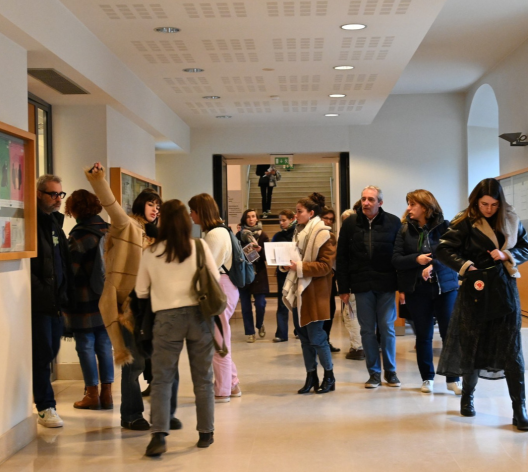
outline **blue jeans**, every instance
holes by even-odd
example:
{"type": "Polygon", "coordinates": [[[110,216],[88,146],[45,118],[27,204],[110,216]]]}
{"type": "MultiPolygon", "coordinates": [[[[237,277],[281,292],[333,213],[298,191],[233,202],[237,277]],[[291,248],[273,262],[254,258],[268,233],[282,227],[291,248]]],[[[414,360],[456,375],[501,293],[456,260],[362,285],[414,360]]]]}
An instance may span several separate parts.
{"type": "Polygon", "coordinates": [[[76,343],[76,347],[86,387],[98,386],[99,378],[97,363],[99,364],[100,379],[102,384],[114,383],[114,371],[112,345],[105,327],[99,326],[90,331],[82,331],[74,332],[74,336],[76,343]]]}
{"type": "MultiPolygon", "coordinates": [[[[125,344],[129,349],[134,359],[131,364],[125,364],[122,368],[121,391],[121,403],[120,412],[122,421],[130,422],[143,417],[144,408],[140,385],[138,380],[145,367],[145,359],[138,351],[132,334],[127,329],[122,328],[123,337],[125,344]]],[[[172,394],[170,404],[170,408],[171,418],[175,414],[177,406],[177,394],[179,383],[179,374],[177,370],[172,387],[172,394]]]]}
{"type": "Polygon", "coordinates": [[[371,375],[375,373],[381,373],[381,366],[379,349],[380,345],[377,340],[376,333],[376,327],[378,327],[381,339],[381,346],[383,362],[383,367],[386,372],[396,372],[396,338],[394,324],[396,317],[395,292],[387,292],[367,291],[369,292],[355,293],[356,301],[357,313],[363,347],[365,353],[367,369],[371,375]]]}
{"type": "Polygon", "coordinates": [[[328,342],[327,335],[323,328],[324,321],[320,321],[312,322],[300,328],[297,309],[295,307],[292,312],[293,320],[296,332],[300,339],[306,371],[311,372],[315,371],[317,367],[317,356],[319,356],[319,360],[324,369],[328,371],[333,369],[333,364],[330,349],[328,342]]]}
{"type": "Polygon", "coordinates": [[[282,293],[283,287],[288,273],[277,272],[278,292],[278,305],[276,314],[277,320],[277,328],[275,336],[283,340],[288,340],[288,331],[289,311],[283,301],[282,297],[282,293]]]}
{"type": "MultiPolygon", "coordinates": [[[[435,370],[433,362],[433,349],[434,317],[437,320],[442,341],[446,339],[448,327],[454,305],[457,295],[457,290],[439,294],[439,287],[437,283],[427,283],[423,283],[417,284],[415,292],[406,294],[406,303],[413,320],[416,337],[416,347],[417,361],[422,380],[434,380],[435,374],[435,370]]],[[[460,380],[458,377],[447,377],[446,382],[454,382],[460,380]]]]}
{"type": "Polygon", "coordinates": [[[245,335],[255,335],[255,325],[258,330],[263,326],[266,303],[265,294],[253,294],[255,302],[256,322],[254,326],[253,313],[251,299],[251,292],[242,288],[239,289],[242,313],[244,325],[245,335]]]}
{"type": "Polygon", "coordinates": [[[59,352],[61,339],[63,332],[63,316],[38,314],[32,313],[32,358],[33,394],[36,407],[39,412],[47,409],[51,407],[55,408],[56,404],[50,378],[51,374],[51,364],[59,352]]]}

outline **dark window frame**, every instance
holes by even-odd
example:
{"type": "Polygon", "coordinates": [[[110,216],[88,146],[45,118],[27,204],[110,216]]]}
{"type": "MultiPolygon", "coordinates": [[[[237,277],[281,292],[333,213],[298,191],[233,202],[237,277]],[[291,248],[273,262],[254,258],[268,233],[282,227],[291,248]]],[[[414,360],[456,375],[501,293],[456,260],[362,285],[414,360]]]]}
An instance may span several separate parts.
{"type": "MultiPolygon", "coordinates": [[[[44,173],[53,174],[53,152],[52,129],[53,131],[52,122],[52,105],[46,102],[30,92],[28,92],[28,103],[34,105],[35,109],[34,121],[38,124],[38,110],[41,109],[47,113],[46,128],[45,132],[46,138],[47,167],[44,173]]],[[[38,130],[36,130],[36,147],[37,153],[39,146],[39,137],[38,130]]],[[[38,155],[37,157],[37,163],[38,161],[38,155]]]]}

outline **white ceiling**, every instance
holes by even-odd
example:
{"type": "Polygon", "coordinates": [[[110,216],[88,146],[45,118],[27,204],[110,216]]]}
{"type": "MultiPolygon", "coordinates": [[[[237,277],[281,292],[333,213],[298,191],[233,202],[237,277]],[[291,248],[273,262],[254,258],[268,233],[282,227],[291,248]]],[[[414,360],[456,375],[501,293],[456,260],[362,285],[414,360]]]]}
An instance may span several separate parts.
{"type": "MultiPolygon", "coordinates": [[[[243,1],[111,0],[60,0],[64,5],[179,116],[191,127],[276,124],[301,125],[330,124],[368,124],[373,120],[390,93],[434,93],[464,91],[528,38],[528,0],[247,0],[243,1]],[[343,31],[338,26],[349,22],[366,23],[366,30],[351,32],[343,31]],[[172,35],[153,32],[156,26],[177,26],[182,32],[172,35]],[[356,66],[353,71],[335,71],[331,67],[344,63],[356,66]],[[189,66],[205,69],[203,73],[191,74],[181,71],[189,66]],[[329,99],[328,94],[339,92],[347,94],[345,99],[329,99]],[[220,100],[204,100],[205,95],[220,95],[220,100]],[[325,118],[324,113],[340,113],[338,118],[325,118]],[[217,115],[231,115],[232,119],[216,119],[217,115]]],[[[31,79],[30,90],[51,103],[103,102],[107,98],[95,87],[91,87],[58,66],[58,70],[68,75],[94,94],[90,97],[64,97],[31,79]]],[[[29,49],[30,64],[46,65],[46,53],[29,49]]]]}
{"type": "Polygon", "coordinates": [[[329,119],[340,124],[368,124],[373,120],[442,8],[446,0],[295,0],[193,1],[155,0],[60,0],[81,21],[188,124],[194,127],[213,126],[220,121],[216,116],[230,115],[229,124],[328,124],[329,119]],[[366,23],[367,29],[360,31],[343,31],[339,25],[350,22],[366,23]],[[176,34],[162,34],[152,31],[156,26],[175,26],[182,30],[176,34]],[[356,67],[351,71],[334,71],[333,66],[350,63],[356,67]],[[205,69],[203,73],[191,74],[181,71],[189,66],[205,69]],[[339,92],[346,93],[346,99],[331,99],[327,95],[339,92]],[[219,95],[220,100],[204,100],[202,96],[219,95]],[[339,113],[338,118],[325,118],[324,113],[339,113]]]}

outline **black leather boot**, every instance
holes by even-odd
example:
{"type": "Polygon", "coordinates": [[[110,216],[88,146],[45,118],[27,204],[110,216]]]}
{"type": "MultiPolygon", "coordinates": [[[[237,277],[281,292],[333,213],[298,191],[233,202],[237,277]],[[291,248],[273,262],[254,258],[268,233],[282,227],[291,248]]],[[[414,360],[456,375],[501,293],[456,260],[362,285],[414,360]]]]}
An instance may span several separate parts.
{"type": "Polygon", "coordinates": [[[165,438],[166,434],[159,432],[157,433],[153,433],[150,443],[147,447],[145,455],[150,457],[154,457],[159,456],[164,453],[165,453],[167,449],[166,444],[165,438]]]}
{"type": "Polygon", "coordinates": [[[317,391],[319,387],[319,381],[318,377],[317,372],[315,369],[314,371],[308,372],[307,373],[306,381],[304,386],[302,388],[298,390],[298,394],[303,394],[307,393],[311,390],[312,386],[314,388],[314,392],[318,392],[317,391]]]}
{"type": "Polygon", "coordinates": [[[318,394],[322,394],[327,393],[330,391],[335,391],[335,378],[333,372],[333,370],[325,370],[324,373],[323,381],[320,388],[315,392],[318,394]]]}
{"type": "Polygon", "coordinates": [[[525,392],[524,373],[511,373],[505,372],[509,393],[512,401],[513,415],[512,424],[516,426],[518,430],[528,431],[528,418],[525,403],[525,392]]]}
{"type": "Polygon", "coordinates": [[[462,391],[460,412],[462,416],[471,417],[475,416],[476,413],[473,402],[473,394],[478,381],[478,371],[476,370],[473,374],[469,374],[463,375],[463,384],[462,391]]]}

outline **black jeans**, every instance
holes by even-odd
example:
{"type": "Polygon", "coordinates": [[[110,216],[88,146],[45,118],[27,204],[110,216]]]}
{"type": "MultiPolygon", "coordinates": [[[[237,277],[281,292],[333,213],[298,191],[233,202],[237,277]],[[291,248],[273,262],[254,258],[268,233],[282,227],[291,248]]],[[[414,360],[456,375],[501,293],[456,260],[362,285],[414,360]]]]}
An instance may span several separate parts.
{"type": "Polygon", "coordinates": [[[272,192],[274,187],[266,186],[261,186],[262,205],[262,209],[263,213],[271,209],[272,192]]]}
{"type": "Polygon", "coordinates": [[[33,370],[33,394],[36,407],[39,412],[47,409],[51,407],[55,408],[56,404],[50,378],[51,374],[51,364],[59,352],[61,337],[63,333],[63,316],[39,314],[32,313],[32,348],[33,370]]]}
{"type": "MultiPolygon", "coordinates": [[[[439,294],[439,287],[437,283],[422,282],[417,284],[414,293],[406,293],[406,303],[413,320],[416,336],[416,345],[417,361],[422,380],[433,380],[435,376],[435,370],[433,362],[433,351],[434,317],[437,320],[442,341],[446,339],[448,327],[457,294],[456,290],[450,292],[439,294]]],[[[450,382],[458,381],[459,377],[447,377],[445,381],[450,382]]]]}

